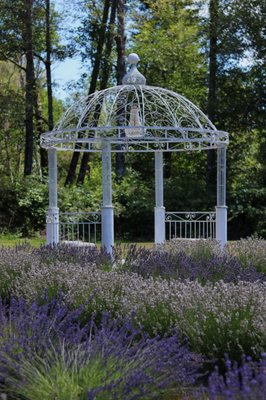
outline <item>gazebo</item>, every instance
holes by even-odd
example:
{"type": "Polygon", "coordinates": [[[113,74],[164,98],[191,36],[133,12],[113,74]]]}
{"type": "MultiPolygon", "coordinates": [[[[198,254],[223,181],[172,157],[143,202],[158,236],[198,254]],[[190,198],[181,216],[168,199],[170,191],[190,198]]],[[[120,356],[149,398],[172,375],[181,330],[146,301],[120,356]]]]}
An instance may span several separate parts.
{"type": "MultiPolygon", "coordinates": [[[[155,245],[165,242],[165,226],[167,219],[172,218],[170,214],[166,215],[163,192],[163,153],[172,152],[211,150],[217,150],[217,198],[216,211],[212,214],[216,224],[213,236],[218,240],[223,248],[227,240],[226,174],[226,150],[228,143],[228,133],[218,130],[201,110],[184,97],[172,91],[158,87],[146,85],[146,79],[137,69],[139,58],[137,54],[133,53],[128,56],[129,71],[125,76],[121,85],[98,91],[77,102],[67,110],[56,126],[53,131],[43,134],[41,138],[41,145],[48,150],[49,174],[49,207],[47,217],[47,244],[58,244],[60,239],[59,234],[59,221],[60,217],[57,202],[57,151],[74,151],[98,153],[102,153],[102,179],[101,242],[110,254],[114,243],[114,212],[112,199],[111,153],[116,152],[145,152],[154,153],[155,159],[155,206],[154,213],[155,235],[155,245]]],[[[196,213],[188,213],[191,224],[196,222],[196,213]]]]}

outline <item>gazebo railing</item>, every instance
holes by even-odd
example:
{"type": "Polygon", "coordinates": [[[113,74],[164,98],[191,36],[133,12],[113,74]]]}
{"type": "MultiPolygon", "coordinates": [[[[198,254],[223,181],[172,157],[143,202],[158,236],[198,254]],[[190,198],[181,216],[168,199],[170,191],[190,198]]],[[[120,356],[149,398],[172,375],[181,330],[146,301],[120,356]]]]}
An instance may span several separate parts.
{"type": "Polygon", "coordinates": [[[216,212],[166,212],[166,239],[180,238],[185,239],[201,239],[199,238],[208,239],[215,239],[216,235],[216,212]]]}
{"type": "Polygon", "coordinates": [[[84,242],[95,243],[101,240],[101,212],[66,212],[64,213],[60,213],[59,224],[59,234],[60,242],[67,241],[80,241],[84,242]]]}

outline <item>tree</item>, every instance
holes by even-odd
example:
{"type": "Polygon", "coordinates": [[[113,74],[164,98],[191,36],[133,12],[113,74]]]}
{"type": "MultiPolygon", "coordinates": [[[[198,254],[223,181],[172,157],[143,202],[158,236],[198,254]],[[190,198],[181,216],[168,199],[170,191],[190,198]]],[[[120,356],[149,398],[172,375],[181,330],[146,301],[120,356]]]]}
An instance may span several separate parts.
{"type": "Polygon", "coordinates": [[[20,172],[21,168],[21,155],[25,140],[23,132],[25,116],[24,103],[24,95],[20,81],[20,76],[18,68],[9,62],[0,61],[0,107],[1,111],[0,116],[0,155],[1,161],[0,175],[3,177],[7,177],[12,183],[20,172]]]}
{"type": "Polygon", "coordinates": [[[53,103],[52,82],[51,63],[52,49],[51,26],[51,4],[50,0],[45,0],[45,36],[46,58],[45,62],[46,74],[47,88],[48,110],[48,123],[49,131],[52,131],[54,125],[53,110],[53,103]]]}
{"type": "MultiPolygon", "coordinates": [[[[208,93],[207,110],[207,114],[210,120],[215,124],[216,118],[216,97],[217,75],[217,58],[218,24],[218,14],[219,0],[210,0],[209,5],[209,53],[208,57],[209,61],[208,65],[208,93]]],[[[207,166],[206,177],[207,189],[210,195],[212,194],[214,188],[216,183],[215,165],[215,154],[213,150],[208,150],[207,157],[207,166]]]]}
{"type": "MultiPolygon", "coordinates": [[[[125,59],[126,36],[125,29],[125,0],[118,0],[117,13],[117,33],[116,37],[117,55],[117,84],[120,85],[122,84],[122,80],[126,72],[125,59]]],[[[116,152],[116,175],[117,179],[121,179],[125,173],[125,154],[121,152],[116,152]]],[[[124,132],[120,135],[123,136],[124,132]]]]}
{"type": "Polygon", "coordinates": [[[138,53],[141,59],[142,69],[149,85],[159,86],[167,88],[180,93],[199,105],[206,103],[206,90],[204,87],[206,80],[206,66],[205,57],[202,53],[201,44],[201,33],[197,9],[193,8],[193,1],[175,0],[159,0],[155,2],[151,1],[146,1],[147,8],[142,12],[138,9],[136,13],[133,11],[132,19],[134,20],[134,34],[132,38],[132,49],[138,53]]]}
{"type": "Polygon", "coordinates": [[[26,131],[25,152],[24,171],[24,175],[29,175],[32,173],[33,157],[34,128],[33,121],[35,96],[36,88],[34,65],[33,33],[32,24],[32,8],[33,4],[32,0],[24,0],[24,4],[25,12],[23,13],[25,18],[25,24],[22,28],[22,35],[25,47],[26,69],[26,110],[25,127],[26,131]]]}
{"type": "Polygon", "coordinates": [[[219,6],[216,10],[216,63],[215,86],[215,99],[212,103],[214,110],[214,121],[218,128],[229,131],[230,143],[228,150],[228,199],[231,204],[229,215],[232,220],[230,234],[235,238],[249,234],[255,231],[265,233],[266,228],[261,227],[259,221],[264,219],[265,209],[265,193],[262,188],[262,175],[264,170],[261,161],[261,154],[264,154],[264,140],[265,130],[263,122],[264,118],[265,92],[263,88],[266,82],[263,66],[265,62],[265,52],[263,7],[262,2],[255,0],[249,1],[231,0],[227,1],[219,0],[219,6]]]}
{"type": "MultiPolygon", "coordinates": [[[[97,48],[95,53],[93,56],[93,66],[88,94],[89,95],[95,92],[100,71],[101,59],[104,47],[105,37],[106,37],[107,23],[109,14],[110,6],[110,0],[104,0],[104,3],[102,12],[102,16],[100,26],[97,27],[96,31],[98,31],[96,38],[97,48]]],[[[75,179],[76,173],[76,169],[78,164],[80,153],[76,151],[73,154],[65,183],[66,186],[73,183],[75,179]]],[[[87,25],[87,20],[83,21],[84,28],[83,35],[86,30],[85,26],[87,25]]],[[[80,145],[76,145],[76,149],[78,150],[80,147],[80,145]]],[[[92,32],[95,34],[95,31],[92,32]]]]}
{"type": "MultiPolygon", "coordinates": [[[[36,66],[39,60],[44,61],[46,67],[49,102],[49,128],[52,128],[52,120],[51,61],[51,42],[55,42],[55,32],[56,26],[51,24],[49,20],[51,14],[50,9],[50,0],[18,0],[15,2],[10,2],[6,0],[0,0],[0,8],[1,12],[0,19],[1,29],[2,33],[0,41],[0,56],[2,60],[10,61],[25,73],[25,138],[24,175],[30,175],[33,170],[33,160],[34,148],[38,148],[37,140],[45,130],[45,119],[41,108],[38,77],[36,70],[36,66]],[[45,61],[43,56],[46,51],[47,57],[45,61]]],[[[41,163],[43,171],[47,166],[47,155],[45,151],[41,149],[41,163]]]]}
{"type": "MultiPolygon", "coordinates": [[[[114,41],[116,10],[117,12],[117,1],[113,0],[112,3],[108,25],[105,37],[105,46],[102,63],[102,67],[100,73],[100,85],[99,89],[102,90],[106,89],[108,82],[109,77],[112,69],[111,56],[114,41]]],[[[89,153],[85,152],[83,155],[78,176],[77,183],[79,184],[83,184],[88,166],[89,157],[89,153]]],[[[99,114],[98,110],[95,110],[95,124],[97,124],[97,119],[99,118],[99,114]]]]}
{"type": "MultiPolygon", "coordinates": [[[[198,12],[197,8],[194,7],[192,1],[175,0],[160,0],[155,2],[151,1],[142,2],[141,6],[136,12],[132,12],[133,27],[132,50],[139,54],[141,61],[141,68],[147,80],[147,85],[160,86],[178,92],[186,97],[202,108],[206,106],[206,62],[205,55],[202,50],[202,34],[198,12]]],[[[180,169],[185,161],[186,155],[169,153],[164,154],[165,170],[165,176],[170,179],[173,171],[172,165],[180,169]]],[[[142,176],[146,176],[147,170],[143,171],[143,165],[150,165],[150,159],[149,155],[139,155],[136,159],[133,155],[130,159],[136,169],[141,172],[142,176]]],[[[153,175],[149,175],[146,179],[151,182],[153,175]]],[[[203,163],[202,157],[198,157],[198,162],[203,163]]],[[[151,172],[153,168],[151,164],[151,172]]]]}

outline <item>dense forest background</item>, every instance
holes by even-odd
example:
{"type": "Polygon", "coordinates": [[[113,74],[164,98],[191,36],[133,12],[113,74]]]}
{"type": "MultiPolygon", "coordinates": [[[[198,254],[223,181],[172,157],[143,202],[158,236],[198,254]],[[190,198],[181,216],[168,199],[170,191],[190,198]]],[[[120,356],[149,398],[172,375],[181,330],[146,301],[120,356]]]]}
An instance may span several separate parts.
{"type": "MultiPolygon", "coordinates": [[[[90,0],[65,0],[59,8],[54,0],[0,0],[0,232],[15,232],[26,236],[45,229],[45,216],[48,204],[47,167],[47,152],[40,148],[39,138],[43,132],[51,130],[63,111],[80,97],[120,83],[126,69],[126,55],[133,51],[139,54],[141,61],[139,69],[146,76],[148,84],[167,88],[185,96],[202,109],[219,129],[229,131],[230,143],[228,150],[227,199],[229,218],[229,240],[255,234],[266,237],[266,185],[265,72],[265,0],[90,0]],[[59,100],[53,95],[54,88],[53,65],[59,61],[79,56],[86,70],[69,89],[69,95],[65,101],[59,100]]],[[[154,197],[154,160],[151,154],[113,155],[114,197],[117,235],[124,239],[152,239],[154,197]]],[[[216,169],[214,152],[165,154],[165,206],[168,211],[213,210],[216,202],[216,169]]],[[[59,206],[61,211],[97,211],[101,204],[101,165],[99,156],[79,153],[60,153],[59,158],[59,206]]]]}

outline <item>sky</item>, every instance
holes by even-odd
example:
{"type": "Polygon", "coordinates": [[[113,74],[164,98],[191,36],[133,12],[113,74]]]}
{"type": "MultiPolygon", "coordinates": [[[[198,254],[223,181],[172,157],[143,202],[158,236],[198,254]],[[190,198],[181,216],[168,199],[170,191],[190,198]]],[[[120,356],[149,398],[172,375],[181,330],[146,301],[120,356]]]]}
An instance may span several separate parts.
{"type": "Polygon", "coordinates": [[[76,82],[80,77],[82,73],[81,68],[82,70],[81,61],[78,59],[66,59],[65,61],[59,62],[55,62],[52,72],[53,78],[54,84],[55,82],[54,89],[54,93],[56,97],[63,100],[67,98],[68,94],[67,88],[67,84],[72,81],[76,82]]]}
{"type": "MultiPolygon", "coordinates": [[[[58,98],[63,100],[68,97],[67,85],[71,82],[77,82],[81,76],[82,72],[82,64],[80,58],[72,59],[69,58],[61,62],[58,61],[54,63],[52,70],[52,75],[54,83],[54,95],[58,98]]],[[[77,20],[70,16],[71,12],[65,13],[66,5],[69,9],[70,4],[69,1],[61,0],[54,1],[55,8],[60,14],[64,19],[62,25],[64,29],[71,28],[78,26],[77,20]]],[[[74,15],[74,12],[71,14],[74,15]]]]}

